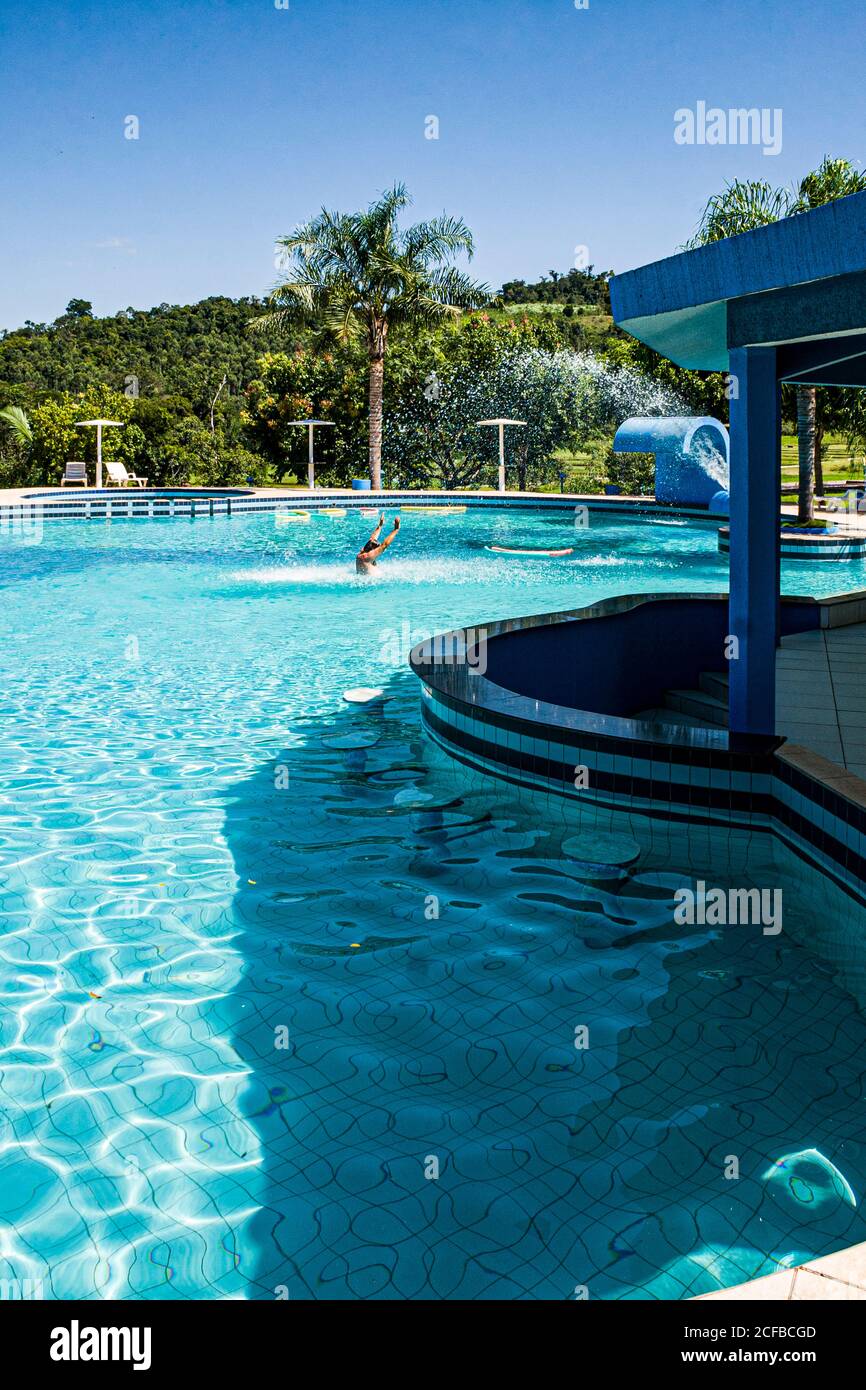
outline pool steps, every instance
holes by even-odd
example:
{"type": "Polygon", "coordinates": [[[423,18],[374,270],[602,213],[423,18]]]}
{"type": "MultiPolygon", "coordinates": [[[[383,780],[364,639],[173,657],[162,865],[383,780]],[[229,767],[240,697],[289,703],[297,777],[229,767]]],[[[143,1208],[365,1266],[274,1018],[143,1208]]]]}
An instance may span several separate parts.
{"type": "MultiPolygon", "coordinates": [[[[409,660],[421,683],[422,722],[429,737],[455,760],[509,782],[604,808],[690,826],[725,825],[767,832],[859,903],[866,906],[866,767],[847,763],[856,750],[832,758],[808,744],[822,730],[788,671],[798,653],[816,664],[831,641],[837,657],[866,666],[866,591],[820,599],[783,597],[781,607],[782,644],[776,734],[757,737],[730,733],[723,718],[725,673],[711,670],[728,627],[726,594],[622,595],[580,609],[501,620],[485,625],[485,670],[432,661],[421,644],[409,660]]],[[[841,731],[852,694],[843,688],[840,673],[839,709],[825,709],[824,723],[841,731]]],[[[858,732],[863,725],[858,706],[852,714],[858,732]]]]}

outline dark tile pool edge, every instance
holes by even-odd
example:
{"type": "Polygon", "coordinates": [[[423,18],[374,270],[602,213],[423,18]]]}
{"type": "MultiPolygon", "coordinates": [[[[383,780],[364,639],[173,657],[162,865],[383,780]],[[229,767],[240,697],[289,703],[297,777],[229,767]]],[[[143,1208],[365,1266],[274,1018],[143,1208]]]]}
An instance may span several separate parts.
{"type": "MultiPolygon", "coordinates": [[[[428,643],[418,645],[409,662],[421,682],[422,721],[427,734],[451,756],[477,770],[519,785],[624,812],[690,825],[741,827],[768,832],[862,905],[866,905],[866,782],[837,765],[778,736],[743,740],[721,728],[698,728],[674,723],[656,724],[549,703],[498,685],[470,664],[474,643],[536,627],[628,614],[637,606],[693,598],[701,604],[724,596],[626,595],[565,613],[535,615],[450,634],[439,640],[463,639],[463,661],[452,643],[447,656],[432,660],[428,643]]],[[[855,593],[813,602],[808,626],[816,628],[863,620],[865,594],[855,593]]]]}
{"type": "MultiPolygon", "coordinates": [[[[866,829],[862,825],[863,811],[822,782],[798,773],[798,790],[794,791],[782,770],[782,759],[770,753],[766,771],[757,775],[767,788],[736,792],[723,785],[699,786],[645,779],[593,767],[592,750],[574,747],[577,763],[588,771],[587,785],[577,789],[566,765],[523,748],[516,748],[457,726],[437,714],[435,694],[426,690],[421,719],[428,736],[451,757],[469,767],[514,785],[625,813],[684,825],[740,829],[772,834],[799,858],[826,876],[859,905],[866,906],[866,829]]],[[[616,761],[632,762],[625,752],[616,761]]],[[[708,767],[696,760],[695,767],[708,767]]]]}
{"type": "Polygon", "coordinates": [[[22,494],[14,499],[0,499],[0,524],[38,516],[44,520],[104,520],[108,515],[138,520],[152,514],[196,519],[211,516],[235,516],[249,513],[344,508],[353,510],[419,506],[464,506],[468,509],[553,510],[574,512],[578,508],[610,515],[683,517],[718,525],[722,518],[712,516],[704,509],[657,502],[654,498],[615,498],[573,494],[492,494],[433,491],[355,492],[343,493],[336,491],[318,494],[275,491],[271,496],[253,489],[191,490],[186,494],[174,489],[103,488],[72,491],[44,489],[22,494]]]}
{"type": "MultiPolygon", "coordinates": [[[[806,535],[787,532],[783,526],[780,545],[780,555],[782,559],[819,561],[844,560],[863,557],[866,552],[866,538],[863,534],[845,533],[826,535],[822,534],[806,535]]],[[[723,525],[718,532],[718,549],[720,554],[730,555],[730,536],[729,527],[723,525]]]]}

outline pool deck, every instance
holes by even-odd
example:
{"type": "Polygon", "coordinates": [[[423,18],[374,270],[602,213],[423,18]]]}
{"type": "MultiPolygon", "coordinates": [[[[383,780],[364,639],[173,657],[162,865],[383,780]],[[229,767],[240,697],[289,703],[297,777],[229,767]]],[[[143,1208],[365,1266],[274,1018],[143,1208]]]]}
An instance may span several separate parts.
{"type": "Polygon", "coordinates": [[[866,621],[849,625],[796,634],[784,638],[776,659],[776,729],[789,743],[807,749],[857,777],[866,780],[866,621]]]}
{"type": "Polygon", "coordinates": [[[821,1301],[866,1300],[866,1243],[862,1243],[834,1254],[809,1261],[795,1267],[781,1269],[770,1275],[697,1297],[694,1301],[821,1301]]]}

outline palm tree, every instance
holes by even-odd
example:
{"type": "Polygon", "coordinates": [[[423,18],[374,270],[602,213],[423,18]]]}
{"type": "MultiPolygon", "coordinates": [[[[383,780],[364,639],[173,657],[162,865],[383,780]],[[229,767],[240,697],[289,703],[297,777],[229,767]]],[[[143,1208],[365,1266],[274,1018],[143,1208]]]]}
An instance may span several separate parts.
{"type": "Polygon", "coordinates": [[[398,183],[364,211],[344,215],[323,209],[318,216],[278,241],[290,271],[270,296],[271,310],[253,321],[252,328],[263,330],[311,323],[343,343],[362,339],[369,359],[369,466],[373,489],[381,490],[384,365],[389,333],[396,325],[428,326],[487,302],[489,289],[471,280],[453,264],[459,252],[471,258],[474,248],[471,234],[464,221],[444,215],[402,230],[398,226],[398,213],[412,202],[405,187],[398,183]]]}
{"type": "MultiPolygon", "coordinates": [[[[819,422],[817,406],[817,389],[813,386],[797,386],[796,391],[797,408],[799,481],[798,496],[798,521],[810,520],[813,513],[814,489],[823,494],[823,425],[819,422]]],[[[866,190],[866,175],[854,168],[848,160],[825,157],[820,166],[802,179],[789,214],[799,214],[853,193],[866,190]]]]}
{"type": "MultiPolygon", "coordinates": [[[[708,200],[695,236],[685,245],[688,250],[807,211],[839,198],[866,189],[866,177],[847,160],[825,157],[820,166],[805,176],[794,192],[775,188],[765,181],[734,181],[708,200]]],[[[821,448],[823,429],[817,422],[817,390],[811,386],[796,386],[798,451],[798,520],[804,522],[812,520],[815,484],[823,491],[821,448]]]]}

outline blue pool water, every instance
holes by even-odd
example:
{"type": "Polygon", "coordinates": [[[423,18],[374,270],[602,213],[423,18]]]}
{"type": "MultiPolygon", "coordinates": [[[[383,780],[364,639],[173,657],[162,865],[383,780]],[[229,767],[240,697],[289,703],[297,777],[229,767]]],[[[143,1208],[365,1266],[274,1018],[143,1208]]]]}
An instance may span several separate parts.
{"type": "MultiPolygon", "coordinates": [[[[593,814],[483,779],[448,761],[420,735],[417,682],[404,666],[411,643],[448,626],[576,605],[617,592],[725,587],[712,524],[602,517],[574,533],[566,515],[411,516],[373,583],[354,578],[352,556],[372,523],[354,515],[279,526],[271,514],[217,520],[46,524],[40,539],[0,532],[2,715],[0,753],[0,1279],[29,1281],[54,1298],[572,1298],[682,1298],[866,1238],[860,1207],[866,1187],[864,959],[859,915],[762,836],[626,822],[642,853],[626,880],[584,877],[559,851],[593,814]],[[784,886],[784,934],[673,926],[672,892],[699,876],[718,884],[784,886]],[[568,559],[510,558],[484,550],[488,544],[576,546],[568,559]],[[385,685],[390,699],[377,713],[348,708],[340,694],[352,685],[385,685]],[[576,1027],[589,1028],[589,1049],[574,1048],[576,1027]],[[741,1176],[723,1176],[733,1154],[741,1176]]],[[[866,564],[785,567],[788,591],[866,587],[866,564]]]]}

